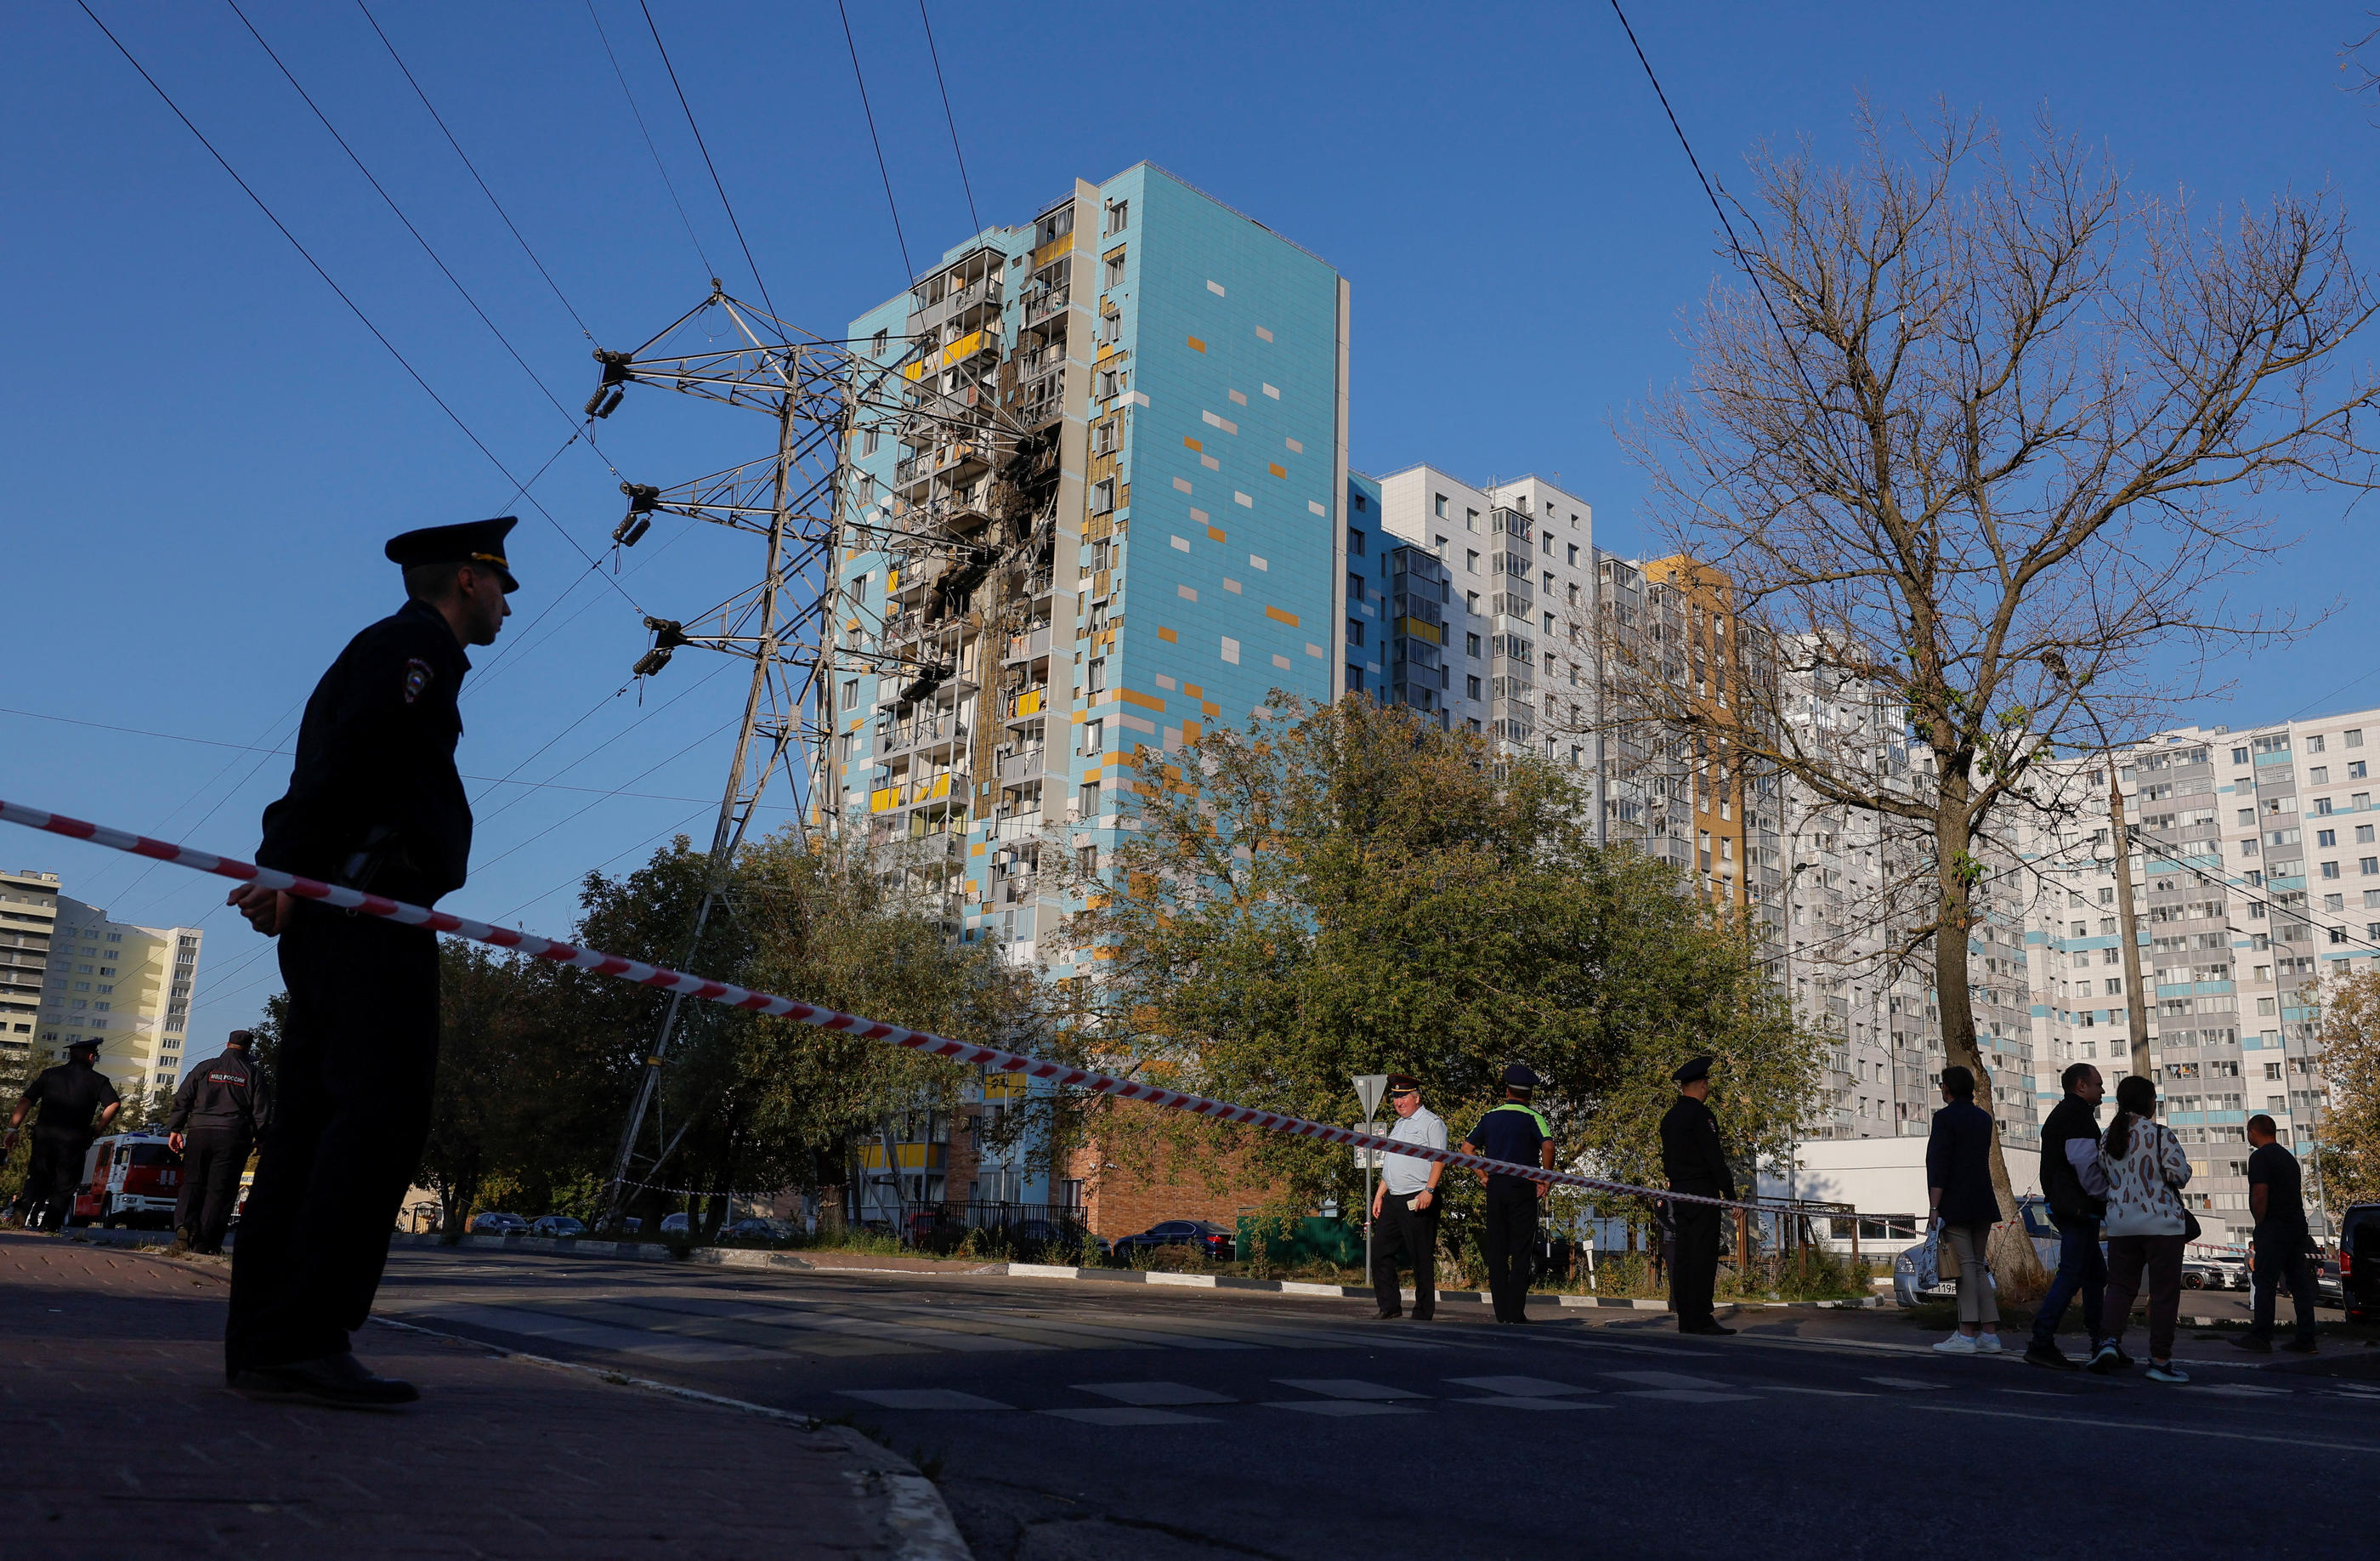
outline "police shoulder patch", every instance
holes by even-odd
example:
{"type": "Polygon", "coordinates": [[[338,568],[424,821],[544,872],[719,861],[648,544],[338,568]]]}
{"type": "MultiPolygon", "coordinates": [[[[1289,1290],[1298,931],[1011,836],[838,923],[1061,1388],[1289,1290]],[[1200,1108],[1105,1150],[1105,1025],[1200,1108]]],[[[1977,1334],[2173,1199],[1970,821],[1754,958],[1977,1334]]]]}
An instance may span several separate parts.
{"type": "Polygon", "coordinates": [[[419,658],[410,658],[406,664],[402,682],[402,698],[407,704],[414,703],[433,679],[434,671],[427,662],[419,658]]]}

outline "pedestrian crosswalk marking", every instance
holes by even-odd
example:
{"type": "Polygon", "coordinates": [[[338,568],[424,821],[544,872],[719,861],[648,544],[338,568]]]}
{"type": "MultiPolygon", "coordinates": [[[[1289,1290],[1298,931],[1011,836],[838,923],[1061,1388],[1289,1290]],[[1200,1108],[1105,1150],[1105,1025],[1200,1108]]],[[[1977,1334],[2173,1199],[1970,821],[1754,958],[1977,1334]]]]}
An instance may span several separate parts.
{"type": "Polygon", "coordinates": [[[944,1410],[1006,1410],[1014,1407],[996,1400],[952,1389],[941,1388],[911,1389],[839,1390],[839,1396],[893,1409],[944,1410]]]}
{"type": "Polygon", "coordinates": [[[623,1327],[520,1308],[468,1305],[438,1308],[437,1318],[472,1327],[549,1340],[587,1348],[674,1361],[710,1362],[764,1358],[775,1352],[735,1343],[679,1337],[642,1329],[623,1327]]]}
{"type": "Polygon", "coordinates": [[[1427,1394],[1353,1379],[1276,1379],[1279,1384],[1340,1400],[1388,1400],[1429,1397],[1427,1394]]]}
{"type": "Polygon", "coordinates": [[[1422,1410],[1402,1405],[1357,1400],[1317,1399],[1318,1400],[1270,1401],[1265,1407],[1286,1409],[1327,1417],[1342,1417],[1421,1414],[1422,1410]]]}
{"type": "Polygon", "coordinates": [[[1038,1411],[1041,1415],[1102,1426],[1135,1426],[1208,1424],[1219,1423],[1211,1417],[1183,1414],[1163,1409],[1133,1407],[1103,1407],[1075,1409],[1050,1409],[1038,1411]]]}
{"type": "Polygon", "coordinates": [[[1142,1407],[1228,1404],[1235,1401],[1227,1396],[1203,1388],[1172,1382],[1152,1381],[1075,1384],[1075,1390],[1114,1399],[1123,1404],[1142,1407]]]}
{"type": "Polygon", "coordinates": [[[1731,1384],[1704,1377],[1664,1372],[1607,1372],[1599,1374],[1620,1381],[1633,1383],[1644,1387],[1677,1390],[1706,1390],[1726,1388],[1731,1384]]]}
{"type": "Polygon", "coordinates": [[[1504,1396],[1538,1397],[1593,1393],[1595,1390],[1562,1383],[1522,1375],[1493,1375],[1444,1379],[1451,1385],[1475,1388],[1483,1392],[1504,1396]]]}
{"type": "Polygon", "coordinates": [[[1864,1376],[1861,1380],[1880,1385],[1912,1391],[1923,1391],[1943,1389],[1947,1384],[1930,1381],[1892,1376],[1864,1376]]]}
{"type": "Polygon", "coordinates": [[[1626,1392],[1622,1396],[1636,1398],[1655,1399],[1676,1402],[1714,1403],[1739,1401],[1754,1401],[1757,1396],[1700,1389],[1649,1389],[1626,1392]]]}
{"type": "Polygon", "coordinates": [[[1505,1407],[1528,1410],[1549,1411],[1610,1409],[1610,1405],[1574,1398],[1560,1398],[1542,1396],[1500,1396],[1463,1397],[1451,1401],[1468,1404],[1505,1407]]]}

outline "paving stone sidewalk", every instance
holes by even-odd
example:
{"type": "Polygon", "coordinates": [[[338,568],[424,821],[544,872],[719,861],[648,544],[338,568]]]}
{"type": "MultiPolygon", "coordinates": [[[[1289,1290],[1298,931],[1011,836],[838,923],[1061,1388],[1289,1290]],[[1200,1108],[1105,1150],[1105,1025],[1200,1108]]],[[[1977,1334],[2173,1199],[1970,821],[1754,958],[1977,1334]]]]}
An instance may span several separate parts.
{"type": "Polygon", "coordinates": [[[13,1561],[211,1556],[544,1558],[811,1556],[963,1561],[966,1554],[936,1492],[908,1464],[851,1433],[683,1398],[425,1335],[375,1326],[357,1341],[367,1362],[419,1384],[423,1401],[397,1411],[363,1411],[244,1398],[224,1387],[220,1346],[228,1270],[65,1239],[0,1232],[0,1437],[11,1476],[0,1499],[0,1550],[13,1561]]]}

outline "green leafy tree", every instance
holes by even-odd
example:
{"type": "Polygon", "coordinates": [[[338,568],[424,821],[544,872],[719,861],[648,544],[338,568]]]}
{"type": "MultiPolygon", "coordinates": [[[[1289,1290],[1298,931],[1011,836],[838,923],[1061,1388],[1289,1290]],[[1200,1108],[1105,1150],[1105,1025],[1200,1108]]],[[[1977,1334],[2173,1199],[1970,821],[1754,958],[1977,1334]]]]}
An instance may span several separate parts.
{"type": "Polygon", "coordinates": [[[2329,1082],[2332,1103],[2318,1122],[2323,1192],[2333,1209],[2353,1202],[2380,1200],[2380,974],[2367,970],[2337,982],[2325,994],[2322,1068],[2329,1082]]]}
{"type": "MultiPolygon", "coordinates": [[[[1518,1059],[1543,1078],[1536,1102],[1554,1129],[1560,1161],[1636,1179],[1658,1176],[1658,1120],[1676,1063],[1705,1049],[1722,1056],[1721,1117],[1746,1156],[1782,1142],[1815,1095],[1816,1044],[1794,1031],[1742,926],[1687,889],[1673,870],[1630,848],[1597,848],[1585,826],[1586,799],[1567,772],[1528,757],[1493,757],[1480,742],[1356,696],[1318,710],[1276,694],[1269,717],[1210,732],[1173,756],[1145,749],[1134,758],[1139,823],[1108,862],[1070,856],[1068,887],[1087,898],[1063,934],[1063,951],[1087,976],[1071,982],[1068,1042],[1086,1059],[1120,1073],[1340,1125],[1359,1120],[1351,1080],[1359,1073],[1412,1072],[1457,1135],[1499,1096],[1501,1069],[1518,1059]]],[[[1147,1114],[1102,1099],[1087,1104],[1104,1155],[1159,1145],[1278,1185],[1290,1205],[1360,1199],[1361,1173],[1343,1149],[1147,1114]]]]}

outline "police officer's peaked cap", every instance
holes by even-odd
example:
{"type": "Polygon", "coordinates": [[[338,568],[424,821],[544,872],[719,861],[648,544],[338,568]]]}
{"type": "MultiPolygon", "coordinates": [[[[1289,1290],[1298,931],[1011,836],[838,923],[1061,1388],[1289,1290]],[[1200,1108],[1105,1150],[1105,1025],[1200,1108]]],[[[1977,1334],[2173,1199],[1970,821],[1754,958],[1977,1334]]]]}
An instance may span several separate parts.
{"type": "Polygon", "coordinates": [[[1412,1076],[1400,1073],[1390,1073],[1386,1079],[1386,1092],[1391,1096],[1418,1091],[1420,1087],[1418,1080],[1412,1076]]]}
{"type": "Polygon", "coordinates": [[[403,567],[428,565],[475,563],[492,567],[500,576],[504,591],[508,593],[519,589],[505,556],[505,536],[517,523],[517,518],[509,516],[477,521],[426,528],[406,532],[389,540],[383,548],[386,558],[403,567]]]}
{"type": "Polygon", "coordinates": [[[86,1052],[95,1055],[100,1048],[101,1043],[97,1039],[84,1038],[71,1041],[66,1049],[70,1055],[77,1052],[86,1052]]]}
{"type": "Polygon", "coordinates": [[[1706,1079],[1716,1059],[1714,1055],[1706,1054],[1690,1060],[1672,1073],[1673,1081],[1682,1086],[1706,1079]]]}
{"type": "Polygon", "coordinates": [[[226,1044],[247,1047],[253,1043],[253,1031],[242,1029],[230,1031],[226,1038],[226,1044]]]}
{"type": "Polygon", "coordinates": [[[1535,1089],[1540,1081],[1538,1076],[1525,1065],[1516,1062],[1507,1067],[1502,1075],[1502,1083],[1507,1087],[1525,1089],[1535,1089]]]}

